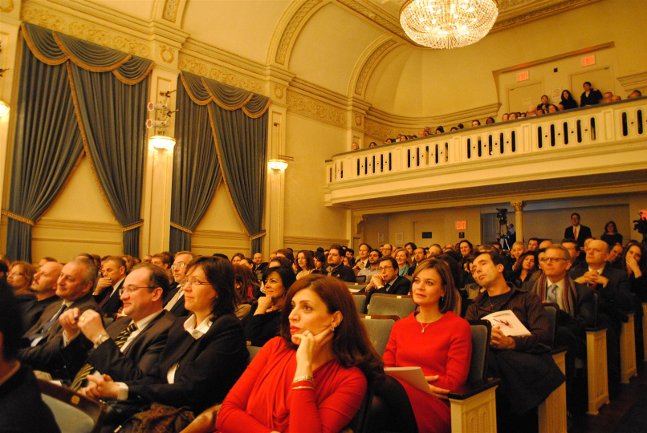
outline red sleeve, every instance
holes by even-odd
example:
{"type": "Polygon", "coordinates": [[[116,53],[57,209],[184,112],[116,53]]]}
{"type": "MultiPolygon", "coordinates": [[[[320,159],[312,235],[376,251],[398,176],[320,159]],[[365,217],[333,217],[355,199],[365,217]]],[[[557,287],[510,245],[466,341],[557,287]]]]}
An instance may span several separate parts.
{"type": "Polygon", "coordinates": [[[397,350],[398,342],[397,344],[398,324],[397,320],[391,331],[383,356],[384,367],[391,367],[396,365],[397,354],[397,350]]]}
{"type": "Polygon", "coordinates": [[[256,355],[226,397],[217,416],[216,426],[216,430],[231,433],[268,433],[273,431],[260,423],[246,412],[247,401],[258,377],[267,361],[272,355],[277,345],[271,341],[266,344],[256,355]]]}
{"type": "Polygon", "coordinates": [[[340,370],[338,374],[339,381],[335,379],[333,392],[318,406],[314,389],[293,389],[294,396],[290,410],[289,429],[291,433],[337,433],[347,426],[359,409],[366,391],[367,383],[364,375],[357,367],[347,370],[340,370]]]}
{"type": "Polygon", "coordinates": [[[471,338],[471,330],[468,322],[456,316],[456,320],[453,326],[446,327],[445,331],[449,333],[450,345],[447,353],[446,374],[441,376],[432,384],[438,387],[453,390],[457,389],[466,383],[470,365],[472,345],[471,338]]]}

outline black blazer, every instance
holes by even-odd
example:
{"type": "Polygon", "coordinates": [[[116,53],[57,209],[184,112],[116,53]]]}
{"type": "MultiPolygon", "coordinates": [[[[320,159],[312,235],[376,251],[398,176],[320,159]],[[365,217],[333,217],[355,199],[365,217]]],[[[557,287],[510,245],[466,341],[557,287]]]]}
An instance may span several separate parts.
{"type": "Polygon", "coordinates": [[[238,379],[246,367],[249,355],[246,346],[242,326],[234,314],[226,314],[216,318],[206,334],[196,341],[184,328],[185,318],[178,318],[170,329],[166,347],[159,359],[157,373],[136,381],[127,382],[129,389],[129,399],[137,399],[143,402],[156,402],[177,407],[186,406],[197,412],[201,411],[223,400],[229,390],[238,379]],[[167,382],[167,371],[178,363],[173,385],[167,382]]]}
{"type": "Polygon", "coordinates": [[[331,270],[329,275],[339,279],[346,282],[356,282],[356,277],[354,272],[351,268],[341,264],[331,270]]]}
{"type": "Polygon", "coordinates": [[[565,228],[564,233],[564,239],[573,239],[577,241],[578,246],[581,248],[584,246],[584,241],[588,238],[593,237],[591,230],[588,226],[580,225],[580,229],[576,240],[573,233],[573,227],[572,225],[565,228]]]}
{"type": "Polygon", "coordinates": [[[110,375],[116,381],[124,382],[143,378],[147,374],[155,372],[158,359],[166,345],[169,330],[174,323],[175,317],[167,311],[163,311],[156,317],[140,332],[122,353],[113,341],[131,322],[130,317],[121,317],[109,325],[106,330],[111,339],[100,344],[96,349],[92,350],[92,344],[80,335],[62,350],[70,369],[78,369],[86,362],[102,373],[110,375]]]}
{"type": "Polygon", "coordinates": [[[100,308],[103,315],[106,317],[114,318],[122,306],[123,305],[120,296],[119,291],[125,280],[123,280],[116,286],[111,286],[107,288],[97,297],[95,297],[95,301],[99,304],[101,304],[106,296],[110,296],[110,298],[103,303],[100,308]],[[116,290],[110,295],[114,288],[116,290]]]}
{"type": "MultiPolygon", "coordinates": [[[[62,356],[61,349],[63,341],[62,334],[62,328],[57,319],[49,330],[46,336],[39,345],[32,347],[27,347],[20,350],[18,354],[19,360],[31,366],[32,368],[48,372],[54,377],[64,380],[71,380],[77,371],[70,371],[64,357],[62,356]]],[[[45,310],[36,325],[28,332],[37,334],[44,324],[48,322],[61,307],[61,302],[56,302],[49,305],[45,310]]],[[[78,299],[71,304],[70,308],[79,308],[81,312],[90,309],[98,311],[98,307],[91,294],[90,293],[78,299]]],[[[26,337],[32,334],[25,334],[26,337]]]]}
{"type": "MultiPolygon", "coordinates": [[[[593,290],[598,293],[598,309],[599,313],[607,315],[618,324],[623,321],[626,321],[626,312],[631,311],[631,299],[630,286],[627,274],[624,270],[615,269],[607,263],[601,275],[607,278],[609,282],[606,287],[597,287],[593,290]]],[[[575,268],[570,271],[569,276],[575,280],[588,271],[588,266],[585,262],[583,265],[575,268]]]]}

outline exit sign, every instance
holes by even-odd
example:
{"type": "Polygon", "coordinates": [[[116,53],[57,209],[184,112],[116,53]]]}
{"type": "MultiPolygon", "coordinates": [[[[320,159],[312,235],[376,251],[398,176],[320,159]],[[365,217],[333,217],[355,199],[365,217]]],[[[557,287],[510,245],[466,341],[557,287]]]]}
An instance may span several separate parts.
{"type": "Polygon", "coordinates": [[[584,66],[590,66],[595,65],[596,61],[596,58],[594,54],[590,54],[592,55],[588,55],[581,58],[581,65],[584,66]]]}
{"type": "Polygon", "coordinates": [[[455,229],[458,230],[466,230],[466,226],[467,224],[466,220],[458,220],[460,221],[455,221],[455,229]]]}

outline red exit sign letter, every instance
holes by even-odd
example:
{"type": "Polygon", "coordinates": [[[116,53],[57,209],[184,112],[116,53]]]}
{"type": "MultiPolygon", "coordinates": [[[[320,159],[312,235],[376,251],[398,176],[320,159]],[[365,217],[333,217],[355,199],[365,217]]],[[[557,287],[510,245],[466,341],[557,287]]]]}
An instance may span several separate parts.
{"type": "Polygon", "coordinates": [[[467,224],[466,220],[462,220],[458,221],[455,221],[455,229],[458,230],[466,230],[466,226],[467,224]]]}

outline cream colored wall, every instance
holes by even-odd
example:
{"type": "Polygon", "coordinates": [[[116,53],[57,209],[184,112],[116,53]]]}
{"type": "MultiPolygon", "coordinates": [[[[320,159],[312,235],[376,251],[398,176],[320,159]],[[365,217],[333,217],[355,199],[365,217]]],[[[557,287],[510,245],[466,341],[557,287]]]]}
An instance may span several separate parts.
{"type": "Polygon", "coordinates": [[[225,254],[230,257],[237,252],[241,252],[248,256],[250,253],[249,239],[244,227],[237,214],[232,201],[223,183],[221,182],[207,211],[195,230],[192,239],[192,249],[195,253],[200,254],[211,255],[216,252],[225,254]]]}
{"type": "Polygon", "coordinates": [[[323,202],[325,180],[324,161],[334,153],[344,151],[344,129],[288,112],[286,138],[286,153],[293,158],[285,174],[285,245],[295,248],[312,248],[318,246],[326,247],[335,242],[349,243],[347,231],[347,210],[337,208],[325,207],[323,202]]]}
{"type": "Polygon", "coordinates": [[[458,232],[455,228],[455,221],[466,221],[465,238],[475,243],[480,241],[481,233],[480,218],[481,212],[479,207],[459,207],[450,209],[424,210],[412,212],[395,213],[386,215],[366,215],[365,232],[365,241],[374,246],[387,242],[401,246],[410,241],[426,247],[435,243],[442,245],[449,243],[455,243],[459,241],[458,232]],[[423,240],[418,239],[421,231],[432,231],[432,238],[423,240]]]}
{"type": "MultiPolygon", "coordinates": [[[[647,71],[647,56],[642,55],[644,42],[647,38],[647,8],[642,0],[605,0],[507,30],[493,33],[474,45],[450,51],[432,50],[403,46],[392,51],[381,63],[369,83],[366,99],[379,109],[400,115],[423,116],[446,114],[486,105],[499,101],[503,103],[501,89],[497,89],[495,71],[610,42],[616,46],[599,57],[597,66],[609,64],[617,77],[647,71]]],[[[560,87],[570,87],[570,75],[587,69],[579,64],[579,56],[575,56],[571,61],[562,63],[558,73],[553,73],[551,65],[529,68],[531,79],[543,82],[547,91],[560,87]]],[[[573,89],[578,96],[581,89],[573,89]]]]}
{"type": "Polygon", "coordinates": [[[99,183],[95,176],[87,159],[84,157],[72,173],[64,188],[34,227],[32,234],[32,259],[35,263],[44,256],[52,256],[63,261],[68,261],[80,253],[87,252],[102,255],[121,255],[123,252],[121,227],[114,217],[108,204],[101,192],[99,183]]]}

